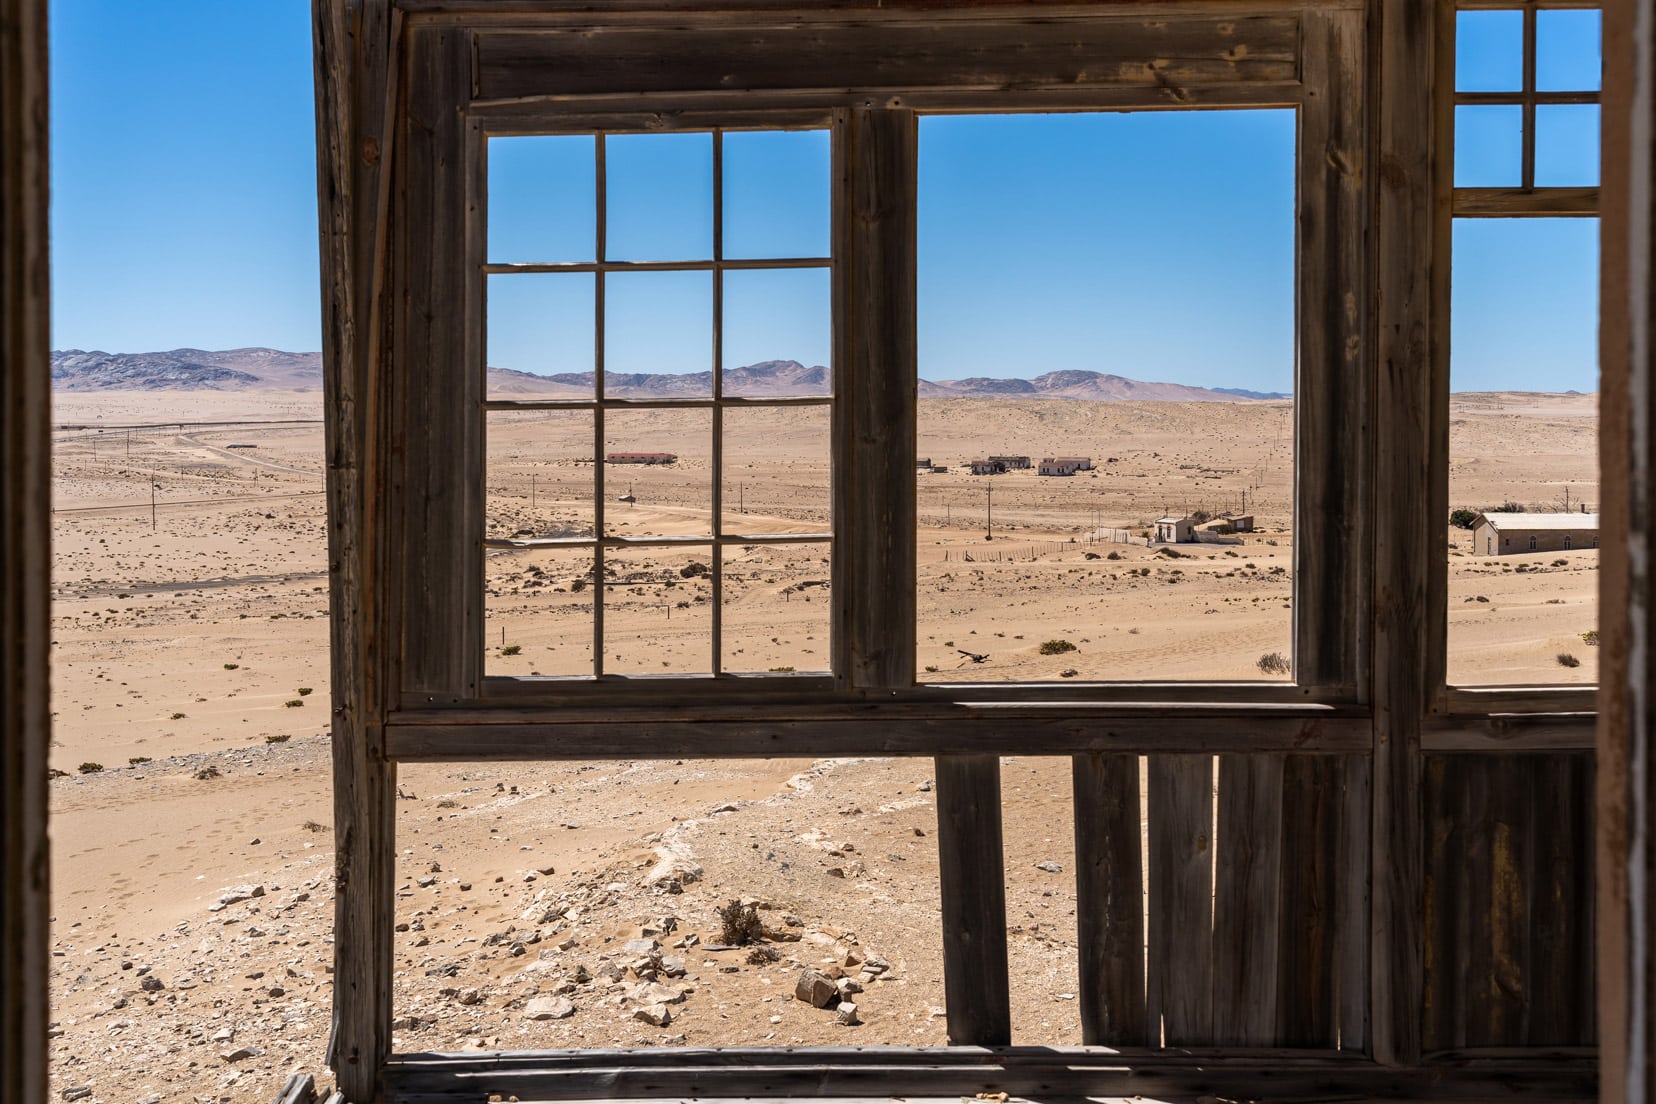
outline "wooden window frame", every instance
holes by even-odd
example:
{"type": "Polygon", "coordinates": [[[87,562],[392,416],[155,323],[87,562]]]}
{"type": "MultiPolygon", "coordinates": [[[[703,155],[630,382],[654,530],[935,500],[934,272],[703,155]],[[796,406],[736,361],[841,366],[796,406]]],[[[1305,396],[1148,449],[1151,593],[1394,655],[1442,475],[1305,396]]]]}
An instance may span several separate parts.
{"type": "MultiPolygon", "coordinates": [[[[1602,10],[1600,0],[1440,0],[1436,8],[1436,250],[1432,281],[1436,336],[1433,375],[1433,474],[1427,517],[1448,517],[1451,288],[1453,223],[1461,218],[1599,217],[1599,187],[1537,187],[1533,185],[1534,109],[1537,103],[1601,103],[1604,93],[1537,93],[1535,73],[1537,12],[1545,10],[1602,10]],[[1468,103],[1510,103],[1524,106],[1523,186],[1512,188],[1466,188],[1454,186],[1455,107],[1468,103]],[[1523,88],[1517,92],[1477,93],[1455,90],[1457,16],[1461,11],[1521,11],[1524,16],[1523,88]]],[[[1593,747],[1598,687],[1575,685],[1459,685],[1447,678],[1448,625],[1447,538],[1434,531],[1434,562],[1444,566],[1435,572],[1428,589],[1433,632],[1426,661],[1434,676],[1433,713],[1426,739],[1427,749],[1447,751],[1521,747],[1531,750],[1579,750],[1593,747]]]]}
{"type": "MultiPolygon", "coordinates": [[[[387,749],[399,760],[480,755],[539,758],[595,754],[773,754],[796,747],[922,754],[1019,736],[1050,754],[1097,749],[1104,738],[1076,726],[1085,711],[1114,722],[1128,742],[1178,716],[1189,748],[1227,746],[1225,717],[1247,710],[1250,742],[1351,749],[1366,744],[1368,512],[1364,505],[1368,410],[1360,253],[1363,192],[1351,169],[1360,159],[1361,74],[1337,53],[1361,50],[1354,4],[1294,6],[1232,19],[1187,9],[1174,25],[1071,9],[1049,18],[1056,51],[1071,51],[1074,36],[1122,56],[1097,76],[1039,76],[1054,59],[1033,51],[1015,88],[986,88],[979,56],[994,41],[996,19],[957,21],[957,43],[939,50],[932,20],[898,14],[868,25],[825,14],[814,21],[824,44],[782,66],[771,38],[787,35],[787,22],[753,27],[751,47],[720,47],[715,32],[638,20],[612,30],[602,71],[582,63],[592,17],[540,17],[531,24],[411,24],[412,67],[434,77],[411,86],[410,114],[453,120],[444,147],[430,154],[447,176],[430,195],[453,232],[403,239],[401,272],[433,275],[397,297],[422,321],[437,313],[423,303],[464,301],[464,309],[426,329],[394,374],[428,381],[393,418],[422,430],[427,445],[410,449],[400,494],[407,554],[388,561],[399,695],[387,723],[387,749]],[[1298,111],[1301,146],[1334,145],[1344,158],[1297,157],[1296,389],[1294,682],[919,683],[915,680],[914,424],[916,420],[912,194],[893,243],[907,272],[857,267],[855,150],[844,139],[853,112],[896,111],[912,131],[919,113],[1077,111],[1102,108],[1281,108],[1298,111]],[[451,412],[484,409],[479,381],[446,377],[436,363],[482,363],[482,307],[475,279],[455,288],[454,272],[487,273],[484,147],[493,135],[826,125],[834,131],[833,659],[831,679],[717,676],[574,680],[482,676],[481,559],[481,491],[460,481],[480,469],[480,433],[451,412]],[[658,67],[626,61],[661,49],[666,34],[685,58],[725,49],[775,91],[662,90],[658,67]],[[876,35],[911,37],[915,53],[888,65],[855,60],[876,35]],[[1198,55],[1251,34],[1260,42],[1217,64],[1198,55]],[[1154,47],[1188,43],[1196,55],[1172,70],[1154,47]],[[877,702],[882,726],[863,723],[877,702]]],[[[913,192],[915,151],[907,151],[905,189],[913,192]]]]}
{"type": "MultiPolygon", "coordinates": [[[[1444,539],[1418,523],[1421,503],[1436,517],[1447,425],[1440,389],[1446,200],[1438,167],[1442,0],[1147,0],[1130,4],[939,5],[930,0],[805,9],[770,0],[605,0],[576,12],[563,0],[339,0],[315,5],[327,381],[337,874],[334,1026],[328,1058],[350,1100],[690,1096],[1230,1093],[1244,1096],[1591,1095],[1597,1062],[1590,1048],[1423,1057],[1426,750],[1519,751],[1557,739],[1555,715],[1434,717],[1432,599],[1444,539]],[[992,688],[913,688],[913,651],[884,648],[879,634],[841,634],[855,696],[719,703],[676,692],[623,705],[482,696],[469,602],[480,530],[442,523],[474,515],[478,485],[439,469],[476,459],[441,410],[480,411],[481,374],[459,368],[482,320],[465,278],[483,263],[475,226],[484,112],[498,128],[711,126],[749,109],[774,122],[832,117],[841,212],[835,230],[836,365],[838,417],[901,430],[889,439],[835,434],[856,446],[836,469],[836,516],[845,533],[871,538],[912,513],[912,402],[914,310],[869,289],[913,284],[914,181],[915,111],[1299,106],[1299,375],[1295,512],[1310,524],[1296,550],[1298,683],[1042,686],[1023,698],[992,688]],[[855,754],[935,756],[949,1048],[569,1052],[398,1056],[391,1054],[396,772],[398,761],[855,754]],[[1219,809],[1220,834],[1276,823],[1284,846],[1324,835],[1289,832],[1270,795],[1299,802],[1303,824],[1338,823],[1338,841],[1313,862],[1345,873],[1294,890],[1337,930],[1339,1037],[1284,1048],[1272,1041],[1297,1034],[1249,998],[1259,969],[1295,979],[1299,961],[1273,962],[1273,921],[1209,936],[1198,922],[1190,958],[1151,933],[1160,991],[1122,965],[1143,953],[1137,757],[1152,761],[1151,862],[1190,870],[1151,893],[1200,904],[1215,755],[1244,782],[1219,809]],[[1010,1048],[998,763],[1009,753],[1074,756],[1083,1048],[1010,1048]],[[1196,1026],[1201,1046],[1163,1048],[1146,1034],[1146,1016],[1196,1026]],[[1200,1002],[1226,993],[1225,1046],[1202,1030],[1200,1002]],[[456,263],[415,263],[412,237],[456,263]],[[455,630],[443,648],[418,646],[431,630],[455,630]],[[550,38],[579,43],[549,65],[550,38]],[[549,71],[574,83],[549,90],[549,71]]],[[[913,576],[834,580],[852,630],[914,603],[913,576]]],[[[1252,902],[1251,846],[1212,893],[1252,902]]]]}

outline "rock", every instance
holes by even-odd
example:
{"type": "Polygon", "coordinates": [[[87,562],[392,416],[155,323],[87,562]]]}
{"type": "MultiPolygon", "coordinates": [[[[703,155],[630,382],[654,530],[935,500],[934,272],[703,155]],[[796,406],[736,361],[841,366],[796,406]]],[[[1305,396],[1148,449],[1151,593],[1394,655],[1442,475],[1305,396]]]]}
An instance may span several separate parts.
{"type": "Polygon", "coordinates": [[[844,1026],[856,1026],[861,1022],[858,1016],[857,1005],[847,1000],[839,1004],[835,1014],[835,1023],[844,1026]]]}
{"type": "Polygon", "coordinates": [[[667,1004],[680,1003],[684,998],[684,990],[678,987],[665,985],[655,982],[646,982],[629,986],[625,992],[626,998],[631,1002],[642,1005],[667,1004]]]}
{"type": "Polygon", "coordinates": [[[820,971],[814,968],[806,968],[801,974],[796,984],[795,993],[796,998],[817,1008],[826,1008],[839,999],[839,992],[833,981],[820,971]]]}
{"type": "Polygon", "coordinates": [[[459,990],[456,998],[459,1004],[466,1005],[476,1005],[481,1002],[482,998],[479,988],[469,987],[459,990]]]}
{"type": "Polygon", "coordinates": [[[156,992],[161,991],[164,987],[164,983],[157,977],[153,975],[146,975],[141,979],[140,988],[146,992],[156,992]]]}
{"type": "Polygon", "coordinates": [[[655,939],[635,939],[627,941],[623,948],[625,953],[633,955],[650,955],[656,953],[660,950],[660,945],[655,939]]]}
{"type": "Polygon", "coordinates": [[[234,1062],[262,1056],[264,1052],[261,1048],[255,1046],[247,1045],[222,1053],[221,1058],[227,1062],[234,1062]]]}
{"type": "Polygon", "coordinates": [[[214,1043],[226,1043],[234,1041],[234,1031],[230,1028],[226,1027],[221,1029],[213,1034],[211,1038],[214,1043]]]}
{"type": "Polygon", "coordinates": [[[1035,864],[1037,869],[1050,873],[1061,873],[1063,868],[1059,863],[1049,860],[1035,864]]]}
{"type": "Polygon", "coordinates": [[[532,998],[526,1004],[523,1015],[525,1019],[540,1021],[568,1018],[576,1011],[575,1003],[564,997],[553,996],[532,998]]]}
{"type": "Polygon", "coordinates": [[[665,1004],[657,1003],[638,1008],[633,1012],[633,1019],[647,1023],[653,1026],[662,1027],[668,1025],[673,1017],[665,1004]]]}
{"type": "Polygon", "coordinates": [[[843,977],[836,980],[836,987],[842,999],[863,991],[863,986],[855,979],[848,977],[843,977]]]}
{"type": "Polygon", "coordinates": [[[699,881],[703,877],[704,870],[694,859],[688,849],[680,845],[676,847],[658,846],[655,850],[658,861],[644,876],[642,883],[647,888],[676,882],[681,886],[699,881]]]}
{"type": "Polygon", "coordinates": [[[94,1090],[89,1086],[72,1086],[63,1088],[61,1095],[64,1101],[77,1101],[91,1096],[94,1090]]]}

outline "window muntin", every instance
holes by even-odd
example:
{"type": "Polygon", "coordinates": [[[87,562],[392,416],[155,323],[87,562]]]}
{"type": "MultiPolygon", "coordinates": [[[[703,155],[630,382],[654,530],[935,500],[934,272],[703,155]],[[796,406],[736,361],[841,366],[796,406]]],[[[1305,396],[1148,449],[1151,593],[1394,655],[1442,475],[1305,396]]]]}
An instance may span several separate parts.
{"type": "MultiPolygon", "coordinates": [[[[831,479],[825,451],[786,427],[828,424],[831,408],[828,189],[823,131],[728,133],[717,129],[659,134],[514,135],[489,138],[489,197],[503,196],[504,218],[525,220],[525,240],[493,210],[487,231],[485,389],[485,674],[578,676],[718,674],[749,648],[722,642],[726,565],[758,557],[774,573],[811,558],[829,560],[831,479]],[[799,157],[803,170],[767,174],[766,153],[783,146],[799,157]],[[555,220],[535,208],[537,195],[589,205],[555,220]],[[787,519],[744,513],[750,480],[757,498],[787,519]],[[735,217],[738,257],[725,257],[726,215],[735,217]],[[725,188],[726,144],[736,153],[734,189],[725,188]],[[759,555],[750,549],[782,542],[791,555],[759,555]],[[591,233],[590,251],[572,245],[582,230],[591,233]],[[733,512],[723,500],[731,486],[738,497],[733,512]],[[556,571],[534,561],[553,552],[556,571]],[[782,461],[772,454],[777,445],[794,447],[782,461]]],[[[813,624],[806,635],[828,655],[828,627],[813,624]]],[[[784,606],[816,579],[782,583],[784,606]]],[[[801,664],[774,662],[764,673],[795,673],[801,664]]]]}

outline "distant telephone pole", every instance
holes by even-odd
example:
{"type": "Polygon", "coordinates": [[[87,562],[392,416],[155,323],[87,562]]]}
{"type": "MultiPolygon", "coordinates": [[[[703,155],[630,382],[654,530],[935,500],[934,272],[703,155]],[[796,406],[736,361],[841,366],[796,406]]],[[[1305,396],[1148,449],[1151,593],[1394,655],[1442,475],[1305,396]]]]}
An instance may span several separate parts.
{"type": "Polygon", "coordinates": [[[992,528],[992,491],[993,487],[992,476],[991,481],[986,484],[986,541],[990,541],[993,539],[992,528]]]}

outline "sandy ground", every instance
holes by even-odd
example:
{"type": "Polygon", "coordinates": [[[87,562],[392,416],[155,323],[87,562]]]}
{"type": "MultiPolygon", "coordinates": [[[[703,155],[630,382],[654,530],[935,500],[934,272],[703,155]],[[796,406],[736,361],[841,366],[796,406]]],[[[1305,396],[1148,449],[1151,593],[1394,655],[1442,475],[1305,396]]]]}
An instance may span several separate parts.
{"type": "MultiPolygon", "coordinates": [[[[268,1101],[291,1069],[321,1072],[329,1017],[332,833],[327,744],[327,615],[319,396],[312,394],[104,394],[61,396],[58,417],[54,623],[54,1093],[89,1086],[91,1101],[268,1101]]],[[[677,1043],[939,1043],[945,1036],[928,761],[791,761],[410,766],[400,773],[396,1026],[399,1049],[677,1043]],[[835,967],[857,983],[858,1027],[792,1000],[793,982],[806,964],[835,967]],[[718,907],[739,897],[755,902],[777,959],[720,948],[718,907]],[[665,1022],[635,1018],[660,1002],[665,1022]]],[[[925,679],[1264,678],[1259,657],[1289,651],[1291,576],[1291,411],[1286,404],[1082,404],[941,400],[923,403],[918,454],[951,466],[987,453],[1092,454],[1098,469],[1070,478],[920,474],[919,664],[925,679]],[[1163,511],[1238,509],[1245,502],[1260,528],[1235,545],[1181,546],[1178,557],[1111,536],[1142,533],[1163,511]]],[[[496,548],[487,558],[487,670],[585,676],[593,670],[593,591],[605,601],[605,671],[806,673],[827,668],[829,564],[825,412],[796,409],[734,414],[725,431],[724,530],[758,538],[727,549],[716,599],[710,545],[632,548],[607,556],[600,589],[583,548],[496,548]],[[714,601],[721,602],[718,656],[711,637],[714,601]]],[[[594,479],[603,478],[606,531],[645,537],[707,537],[713,496],[708,416],[632,412],[605,447],[679,452],[673,466],[596,468],[590,417],[500,416],[491,423],[487,536],[500,539],[590,536],[594,479]]],[[[1464,532],[1450,531],[1451,678],[1463,683],[1591,681],[1596,552],[1474,558],[1464,532]]],[[[1008,759],[1004,766],[1016,1039],[1034,1044],[1078,1042],[1067,763],[1008,759]]],[[[1596,501],[1594,397],[1494,395],[1456,400],[1451,505],[1596,501]]]]}

